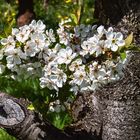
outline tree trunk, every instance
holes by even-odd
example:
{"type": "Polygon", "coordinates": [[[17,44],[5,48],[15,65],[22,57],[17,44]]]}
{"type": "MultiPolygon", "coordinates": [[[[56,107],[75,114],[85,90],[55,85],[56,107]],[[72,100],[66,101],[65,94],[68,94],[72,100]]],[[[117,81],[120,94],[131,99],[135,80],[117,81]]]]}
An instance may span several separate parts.
{"type": "Polygon", "coordinates": [[[49,0],[44,0],[44,1],[43,5],[46,10],[48,9],[49,0]]]}
{"type": "MultiPolygon", "coordinates": [[[[140,140],[140,79],[140,52],[130,52],[128,56],[128,63],[125,68],[124,71],[125,76],[119,81],[115,83],[110,84],[92,93],[79,94],[72,107],[72,114],[74,119],[74,123],[63,131],[61,131],[52,126],[49,122],[43,120],[41,116],[34,112],[27,110],[22,101],[11,97],[6,95],[1,94],[0,99],[0,126],[4,128],[11,134],[15,136],[19,139],[34,140],[47,140],[45,139],[52,140],[90,140],[140,140]]],[[[134,42],[138,47],[140,43],[140,0],[131,1],[133,0],[95,0],[95,15],[99,20],[100,24],[110,25],[115,27],[115,29],[120,31],[127,35],[131,32],[135,33],[134,34],[134,42]]]]}
{"type": "Polygon", "coordinates": [[[102,139],[105,140],[140,140],[140,112],[139,114],[140,108],[140,56],[140,52],[133,52],[129,53],[129,61],[125,69],[125,76],[119,81],[113,84],[110,84],[97,91],[93,93],[83,94],[79,96],[75,103],[73,107],[73,115],[77,122],[77,119],[80,120],[73,125],[78,129],[83,129],[89,132],[92,130],[92,133],[96,133],[99,137],[101,135],[102,139]]]}
{"type": "Polygon", "coordinates": [[[126,68],[125,77],[123,78],[118,82],[107,87],[102,89],[102,91],[97,93],[98,94],[104,98],[103,102],[104,102],[105,109],[103,111],[103,134],[102,136],[103,140],[114,140],[112,139],[119,140],[126,140],[124,139],[133,140],[139,140],[140,138],[140,113],[139,115],[140,107],[140,74],[139,76],[140,70],[140,59],[139,61],[140,53],[138,52],[134,52],[129,55],[131,55],[129,63],[126,68]]]}
{"type": "Polygon", "coordinates": [[[18,8],[17,23],[18,26],[22,26],[26,24],[29,24],[31,21],[32,20],[35,18],[35,14],[33,10],[33,4],[34,6],[33,1],[34,0],[18,0],[19,8],[18,8]]]}
{"type": "Polygon", "coordinates": [[[102,24],[115,26],[116,28],[117,29],[122,32],[126,35],[133,31],[134,35],[134,42],[138,45],[140,45],[140,1],[138,0],[95,0],[95,18],[99,19],[99,23],[102,24]]]}

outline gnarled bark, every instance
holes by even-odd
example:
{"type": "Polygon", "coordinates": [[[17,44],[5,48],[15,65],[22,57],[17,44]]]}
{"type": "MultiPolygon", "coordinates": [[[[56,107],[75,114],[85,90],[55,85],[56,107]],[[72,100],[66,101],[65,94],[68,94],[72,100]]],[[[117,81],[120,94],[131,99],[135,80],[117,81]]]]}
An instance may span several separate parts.
{"type": "Polygon", "coordinates": [[[12,135],[21,140],[66,140],[86,140],[84,139],[91,140],[96,139],[96,136],[93,136],[89,134],[85,131],[76,131],[72,130],[62,131],[54,127],[51,123],[46,120],[44,120],[40,114],[29,110],[27,108],[27,102],[23,99],[17,99],[3,93],[0,93],[0,126],[1,128],[5,128],[8,133],[12,135]]]}

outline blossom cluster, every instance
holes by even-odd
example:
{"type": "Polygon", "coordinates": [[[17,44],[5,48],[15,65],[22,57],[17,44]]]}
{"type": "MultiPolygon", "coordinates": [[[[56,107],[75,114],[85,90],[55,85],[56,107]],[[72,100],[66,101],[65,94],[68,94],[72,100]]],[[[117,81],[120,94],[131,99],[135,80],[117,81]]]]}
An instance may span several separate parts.
{"type": "Polygon", "coordinates": [[[43,22],[41,20],[37,21],[33,20],[30,24],[17,28],[13,28],[11,34],[6,38],[1,39],[1,43],[2,47],[0,51],[0,74],[9,74],[12,78],[16,79],[23,78],[27,79],[30,78],[38,78],[40,81],[40,86],[43,88],[47,87],[51,90],[53,89],[59,92],[59,90],[67,85],[69,85],[71,91],[75,93],[80,92],[89,91],[93,91],[97,89],[101,86],[108,83],[115,81],[119,79],[123,76],[123,60],[120,58],[119,49],[125,45],[125,41],[122,33],[114,31],[112,27],[110,27],[106,30],[102,25],[98,27],[95,24],[94,26],[88,25],[80,25],[73,28],[64,26],[66,25],[59,23],[59,27],[56,32],[51,29],[47,29],[43,22]]]}

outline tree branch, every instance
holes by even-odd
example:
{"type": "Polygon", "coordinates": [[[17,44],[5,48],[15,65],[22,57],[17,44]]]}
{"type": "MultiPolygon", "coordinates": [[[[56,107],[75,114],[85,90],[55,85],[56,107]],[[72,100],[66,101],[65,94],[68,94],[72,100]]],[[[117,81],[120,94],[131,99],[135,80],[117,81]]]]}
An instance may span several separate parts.
{"type": "Polygon", "coordinates": [[[76,131],[72,129],[68,128],[64,131],[62,131],[56,128],[52,125],[46,120],[44,120],[40,114],[29,110],[27,110],[27,102],[23,99],[17,99],[6,94],[2,93],[0,95],[0,127],[4,128],[10,134],[21,140],[57,140],[86,140],[84,139],[91,140],[98,140],[97,137],[90,134],[83,130],[84,131],[76,131]]]}
{"type": "Polygon", "coordinates": [[[35,18],[35,14],[33,9],[34,5],[33,0],[18,0],[18,5],[19,5],[18,9],[17,20],[17,24],[18,26],[22,26],[26,24],[29,24],[31,21],[32,20],[35,18]]]}

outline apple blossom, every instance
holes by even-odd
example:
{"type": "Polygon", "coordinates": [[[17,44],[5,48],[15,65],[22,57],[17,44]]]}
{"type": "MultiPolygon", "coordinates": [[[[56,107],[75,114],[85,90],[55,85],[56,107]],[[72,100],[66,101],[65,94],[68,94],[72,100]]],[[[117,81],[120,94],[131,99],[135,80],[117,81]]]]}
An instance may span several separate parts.
{"type": "Polygon", "coordinates": [[[73,51],[70,47],[66,47],[66,49],[60,49],[60,52],[59,50],[57,60],[58,64],[64,64],[62,63],[67,64],[68,64],[76,57],[76,53],[73,53],[73,51]]]}
{"type": "MultiPolygon", "coordinates": [[[[123,69],[128,59],[121,60],[118,49],[126,44],[123,38],[123,34],[119,32],[114,32],[112,27],[110,27],[106,30],[102,25],[97,28],[97,25],[92,26],[90,25],[79,25],[74,28],[69,30],[69,26],[65,26],[64,22],[60,24],[56,32],[51,29],[45,29],[45,24],[41,20],[37,21],[33,20],[29,25],[26,25],[19,28],[13,28],[11,34],[6,38],[1,39],[0,60],[0,74],[4,74],[7,69],[10,71],[10,77],[16,80],[19,79],[21,80],[31,78],[35,78],[39,79],[40,83],[40,87],[44,88],[46,87],[50,90],[56,90],[56,93],[58,93],[62,87],[68,86],[71,92],[77,94],[78,92],[93,91],[97,89],[101,86],[120,79],[123,75],[123,69]]],[[[53,105],[50,105],[50,110],[56,110],[53,105]]]]}

